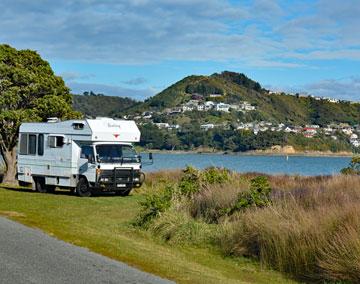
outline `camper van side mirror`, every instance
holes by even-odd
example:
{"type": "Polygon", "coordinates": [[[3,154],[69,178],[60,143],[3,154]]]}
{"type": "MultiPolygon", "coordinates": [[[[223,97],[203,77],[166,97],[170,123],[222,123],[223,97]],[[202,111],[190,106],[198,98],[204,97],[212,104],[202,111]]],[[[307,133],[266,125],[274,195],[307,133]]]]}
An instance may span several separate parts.
{"type": "Polygon", "coordinates": [[[149,156],[149,160],[153,160],[153,155],[150,151],[149,156]]]}

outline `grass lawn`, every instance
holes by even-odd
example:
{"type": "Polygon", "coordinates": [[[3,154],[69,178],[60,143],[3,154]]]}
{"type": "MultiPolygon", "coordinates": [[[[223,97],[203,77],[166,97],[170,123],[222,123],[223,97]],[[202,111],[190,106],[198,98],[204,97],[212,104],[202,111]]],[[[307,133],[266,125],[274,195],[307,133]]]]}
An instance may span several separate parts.
{"type": "Polygon", "coordinates": [[[151,236],[147,232],[134,228],[131,224],[138,212],[139,208],[138,202],[144,198],[140,193],[134,193],[127,197],[104,196],[87,198],[80,198],[64,192],[53,194],[38,194],[26,189],[6,189],[0,187],[0,214],[29,226],[38,228],[55,237],[73,244],[84,247],[101,254],[127,263],[142,270],[182,283],[294,283],[279,273],[261,269],[258,264],[243,258],[225,258],[218,252],[211,248],[182,247],[172,246],[165,244],[151,236]]]}

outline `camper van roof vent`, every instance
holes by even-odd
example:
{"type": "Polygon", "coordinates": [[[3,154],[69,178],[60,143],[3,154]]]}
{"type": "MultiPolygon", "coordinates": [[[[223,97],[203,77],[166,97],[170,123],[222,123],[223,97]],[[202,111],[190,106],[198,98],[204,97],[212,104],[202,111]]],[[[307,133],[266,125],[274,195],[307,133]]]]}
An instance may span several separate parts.
{"type": "Polygon", "coordinates": [[[51,118],[47,118],[47,122],[50,123],[55,123],[60,121],[60,119],[56,117],[49,117],[51,118]]]}

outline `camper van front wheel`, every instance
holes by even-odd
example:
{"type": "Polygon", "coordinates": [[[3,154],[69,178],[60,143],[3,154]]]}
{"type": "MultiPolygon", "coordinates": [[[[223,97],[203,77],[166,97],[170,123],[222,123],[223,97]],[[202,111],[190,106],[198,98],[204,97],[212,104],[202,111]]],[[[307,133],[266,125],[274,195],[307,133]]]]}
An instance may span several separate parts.
{"type": "Polygon", "coordinates": [[[76,193],[81,197],[87,197],[91,196],[91,191],[88,182],[85,177],[80,177],[76,188],[76,193]]]}

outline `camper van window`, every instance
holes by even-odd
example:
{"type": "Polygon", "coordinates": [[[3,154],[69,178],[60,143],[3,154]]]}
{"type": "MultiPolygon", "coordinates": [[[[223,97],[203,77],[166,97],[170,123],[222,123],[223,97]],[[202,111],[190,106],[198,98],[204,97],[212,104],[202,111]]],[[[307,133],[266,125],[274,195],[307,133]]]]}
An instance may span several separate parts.
{"type": "Polygon", "coordinates": [[[27,137],[29,137],[28,149],[28,153],[31,155],[36,155],[36,137],[37,139],[36,135],[32,134],[31,134],[27,137]]]}
{"type": "Polygon", "coordinates": [[[52,148],[61,148],[64,144],[64,137],[62,136],[49,136],[49,146],[52,148]]]}
{"type": "Polygon", "coordinates": [[[84,124],[82,123],[73,123],[72,125],[75,130],[80,130],[84,129],[84,124]]]}
{"type": "Polygon", "coordinates": [[[102,145],[97,145],[96,148],[97,156],[99,160],[99,162],[106,163],[123,163],[138,162],[139,158],[136,152],[133,148],[133,147],[129,145],[108,144],[104,144],[102,145]]]}
{"type": "Polygon", "coordinates": [[[64,137],[62,136],[56,136],[56,147],[61,147],[65,144],[64,141],[64,137]]]}
{"type": "Polygon", "coordinates": [[[27,155],[28,149],[28,143],[27,138],[28,140],[28,135],[26,134],[21,134],[20,137],[20,149],[19,154],[22,155],[27,155]]]}
{"type": "Polygon", "coordinates": [[[39,134],[38,137],[38,155],[42,156],[44,153],[44,136],[43,134],[39,134]]]}
{"type": "Polygon", "coordinates": [[[90,163],[94,163],[94,154],[93,147],[91,146],[82,146],[81,149],[81,158],[88,159],[88,160],[90,163]]]}

